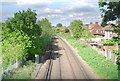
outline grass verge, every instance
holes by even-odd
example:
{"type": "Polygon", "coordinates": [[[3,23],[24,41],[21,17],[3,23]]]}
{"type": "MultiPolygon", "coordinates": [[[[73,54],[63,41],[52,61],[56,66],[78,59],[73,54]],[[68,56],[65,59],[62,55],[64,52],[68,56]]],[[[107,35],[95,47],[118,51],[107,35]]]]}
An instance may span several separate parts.
{"type": "Polygon", "coordinates": [[[95,50],[94,50],[91,48],[82,43],[80,43],[77,39],[73,38],[71,38],[68,34],[66,37],[65,33],[63,37],[63,35],[59,35],[62,37],[66,39],[72,46],[78,50],[78,54],[84,59],[82,60],[85,60],[92,69],[93,67],[93,69],[96,73],[100,75],[101,78],[106,79],[117,79],[118,77],[117,65],[110,60],[109,59],[105,59],[107,58],[101,54],[100,54],[95,50]]]}

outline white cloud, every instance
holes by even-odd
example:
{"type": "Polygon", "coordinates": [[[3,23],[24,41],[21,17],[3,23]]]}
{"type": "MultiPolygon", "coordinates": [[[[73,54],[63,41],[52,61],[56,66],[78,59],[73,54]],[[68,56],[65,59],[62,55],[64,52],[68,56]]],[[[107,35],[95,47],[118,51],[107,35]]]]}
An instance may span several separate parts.
{"type": "Polygon", "coordinates": [[[87,2],[87,0],[80,0],[82,1],[78,0],[80,1],[64,3],[60,8],[56,9],[47,8],[42,10],[37,11],[37,12],[39,16],[43,16],[47,18],[52,21],[52,22],[57,23],[61,22],[66,23],[69,25],[69,21],[70,22],[76,19],[82,20],[83,22],[87,22],[87,23],[95,21],[98,21],[99,23],[99,17],[98,19],[99,14],[97,12],[97,6],[92,3],[87,2]],[[95,17],[96,16],[98,17],[95,17]]]}
{"type": "Polygon", "coordinates": [[[86,2],[98,2],[98,0],[50,0],[53,2],[69,2],[67,3],[72,2],[72,3],[75,2],[79,2],[77,1],[86,2]]]}
{"type": "Polygon", "coordinates": [[[90,3],[88,3],[82,0],[83,1],[79,1],[74,3],[68,3],[64,5],[68,5],[66,6],[65,7],[64,9],[63,7],[63,11],[67,13],[80,13],[87,12],[91,12],[96,10],[96,6],[90,3]]]}
{"type": "Polygon", "coordinates": [[[97,14],[100,12],[97,12],[98,6],[97,8],[96,4],[98,0],[4,0],[4,1],[7,5],[6,1],[7,2],[13,1],[10,3],[12,4],[16,2],[17,5],[22,7],[19,7],[23,9],[25,8],[23,7],[35,8],[38,15],[37,18],[38,16],[38,20],[41,20],[43,18],[47,18],[51,21],[53,22],[51,23],[58,23],[60,22],[67,23],[67,24],[72,21],[76,19],[79,19],[83,21],[84,22],[90,22],[95,20],[96,21],[100,19],[101,19],[99,15],[101,14],[97,14]],[[91,2],[96,2],[95,4],[91,2]],[[60,5],[59,3],[60,1],[60,5]],[[97,17],[94,17],[95,16],[97,17]]]}
{"type": "Polygon", "coordinates": [[[63,12],[59,9],[53,9],[47,8],[42,12],[47,13],[61,13],[63,12]]]}
{"type": "Polygon", "coordinates": [[[65,19],[67,18],[64,17],[60,18],[60,20],[67,20],[65,19]]]}
{"type": "Polygon", "coordinates": [[[21,6],[25,6],[36,7],[45,7],[51,4],[52,2],[48,0],[17,0],[17,5],[21,6]]]}
{"type": "Polygon", "coordinates": [[[82,13],[77,13],[69,14],[69,17],[74,18],[75,17],[79,17],[88,15],[90,13],[84,13],[80,12],[82,13]]]}
{"type": "Polygon", "coordinates": [[[55,9],[45,8],[45,9],[37,11],[37,14],[42,15],[48,15],[57,14],[61,14],[64,13],[60,10],[62,9],[55,9]]]}
{"type": "Polygon", "coordinates": [[[54,15],[48,15],[49,18],[61,17],[63,16],[59,15],[56,15],[52,14],[54,15]]]}

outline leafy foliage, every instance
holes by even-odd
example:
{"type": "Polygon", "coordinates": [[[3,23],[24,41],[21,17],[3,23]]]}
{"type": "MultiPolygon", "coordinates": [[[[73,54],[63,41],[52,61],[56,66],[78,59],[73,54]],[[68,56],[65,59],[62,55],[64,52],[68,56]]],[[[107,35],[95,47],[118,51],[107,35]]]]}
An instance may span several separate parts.
{"type": "Polygon", "coordinates": [[[69,33],[70,32],[68,28],[66,28],[64,32],[67,33],[69,33]]]}
{"type": "Polygon", "coordinates": [[[118,45],[117,40],[116,42],[114,38],[113,38],[111,39],[110,39],[102,43],[104,46],[114,46],[118,45]]]}
{"type": "MultiPolygon", "coordinates": [[[[120,1],[118,0],[118,2],[112,2],[109,0],[103,2],[103,0],[100,0],[99,5],[103,14],[102,13],[103,20],[102,21],[102,25],[106,25],[107,22],[110,21],[118,20],[119,22],[120,18],[120,1]],[[107,8],[104,8],[105,7],[107,8]]],[[[114,29],[116,30],[114,30],[118,35],[118,43],[120,49],[120,25],[119,23],[116,27],[116,25],[112,24],[114,29]]],[[[116,62],[118,65],[118,72],[119,70],[118,75],[119,77],[118,78],[120,81],[120,52],[117,53],[119,53],[117,57],[117,62],[116,62]]]]}
{"type": "Polygon", "coordinates": [[[1,42],[2,48],[3,63],[6,67],[7,66],[11,63],[15,63],[16,59],[19,60],[23,58],[24,57],[26,57],[29,61],[29,59],[34,60],[34,55],[37,54],[41,54],[44,48],[48,43],[50,41],[52,32],[51,29],[51,24],[47,19],[43,19],[42,22],[41,20],[39,25],[36,21],[37,20],[36,16],[37,16],[36,12],[31,10],[31,9],[26,10],[28,11],[20,11],[14,14],[14,17],[10,19],[6,20],[6,22],[2,24],[2,44],[1,42]]]}
{"type": "Polygon", "coordinates": [[[39,49],[41,48],[37,47],[39,44],[40,43],[36,44],[35,43],[35,42],[38,38],[41,33],[41,29],[36,25],[36,14],[35,12],[30,10],[29,8],[27,11],[24,11],[15,13],[13,18],[9,19],[4,23],[3,22],[2,29],[2,45],[3,49],[2,47],[3,52],[2,53],[3,59],[3,63],[9,65],[9,63],[13,63],[17,60],[15,59],[19,60],[24,57],[29,57],[33,58],[33,56],[35,53],[39,53],[34,49],[40,48],[39,49]]]}
{"type": "Polygon", "coordinates": [[[115,55],[119,55],[119,51],[116,49],[114,49],[113,52],[115,55]]]}
{"type": "Polygon", "coordinates": [[[62,25],[63,24],[59,23],[55,26],[58,27],[62,27],[62,25]]]}
{"type": "Polygon", "coordinates": [[[88,28],[83,28],[82,34],[82,38],[88,38],[95,37],[90,31],[88,28]]]}
{"type": "Polygon", "coordinates": [[[103,20],[102,21],[102,25],[104,25],[104,27],[107,23],[107,21],[112,21],[120,18],[120,1],[118,2],[111,2],[108,0],[106,1],[100,1],[99,4],[100,9],[103,14],[102,13],[103,20]],[[108,7],[106,8],[103,7],[108,7]]]}
{"type": "Polygon", "coordinates": [[[83,29],[82,26],[83,25],[82,21],[78,20],[75,20],[71,22],[69,26],[70,31],[73,37],[80,38],[82,34],[83,29]]]}
{"type": "Polygon", "coordinates": [[[40,41],[42,44],[42,49],[44,49],[51,40],[51,38],[53,34],[52,28],[51,24],[48,19],[45,18],[43,19],[42,20],[37,22],[38,26],[40,26],[42,30],[41,37],[41,41],[40,41]]]}
{"type": "Polygon", "coordinates": [[[71,33],[73,37],[78,38],[88,38],[93,37],[93,34],[86,28],[81,27],[83,26],[83,25],[82,21],[78,20],[73,20],[75,21],[71,22],[68,28],[69,28],[70,32],[71,33]]]}

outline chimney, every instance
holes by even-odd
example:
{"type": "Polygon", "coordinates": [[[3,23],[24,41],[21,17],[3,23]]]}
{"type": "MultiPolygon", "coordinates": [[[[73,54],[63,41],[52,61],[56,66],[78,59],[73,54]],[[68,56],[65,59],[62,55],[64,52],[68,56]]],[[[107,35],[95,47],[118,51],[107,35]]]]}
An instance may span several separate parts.
{"type": "Polygon", "coordinates": [[[98,24],[98,22],[95,22],[95,24],[98,24]]]}
{"type": "Polygon", "coordinates": [[[116,25],[119,26],[120,26],[120,21],[116,21],[116,25]]]}

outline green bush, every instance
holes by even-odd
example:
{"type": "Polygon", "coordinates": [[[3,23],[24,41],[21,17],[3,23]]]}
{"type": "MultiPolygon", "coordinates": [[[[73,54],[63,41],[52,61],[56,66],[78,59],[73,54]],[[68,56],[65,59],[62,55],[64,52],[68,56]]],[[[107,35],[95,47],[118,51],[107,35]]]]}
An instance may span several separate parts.
{"type": "Polygon", "coordinates": [[[107,40],[101,44],[105,45],[103,46],[114,46],[118,45],[117,41],[113,38],[108,40],[107,40]]]}

